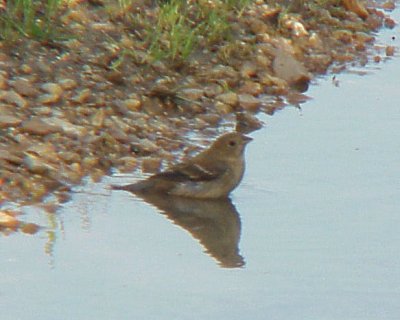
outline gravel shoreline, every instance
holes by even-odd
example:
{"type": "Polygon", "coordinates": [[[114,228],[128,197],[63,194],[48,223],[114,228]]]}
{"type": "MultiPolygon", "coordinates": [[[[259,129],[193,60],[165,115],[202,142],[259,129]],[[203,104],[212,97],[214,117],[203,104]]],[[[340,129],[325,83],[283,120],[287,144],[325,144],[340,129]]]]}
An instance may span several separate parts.
{"type": "MultiPolygon", "coordinates": [[[[349,7],[348,2],[329,11],[309,7],[284,14],[284,5],[269,6],[262,1],[256,1],[239,16],[231,16],[236,31],[234,40],[197,51],[184,63],[179,64],[162,61],[149,61],[145,50],[130,32],[123,18],[110,18],[98,1],[85,3],[74,1],[63,12],[62,20],[67,31],[75,36],[69,40],[57,42],[41,42],[28,39],[21,39],[11,44],[0,41],[0,208],[9,216],[5,208],[37,203],[45,203],[52,208],[69,199],[69,190],[89,175],[96,182],[114,168],[124,173],[140,169],[146,172],[155,172],[199,150],[201,146],[222,132],[236,129],[249,132],[262,126],[255,114],[262,112],[270,114],[289,103],[295,104],[308,99],[303,93],[316,75],[343,70],[350,62],[363,65],[371,61],[380,62],[381,56],[373,51],[374,38],[371,32],[383,27],[394,27],[394,22],[383,11],[395,6],[392,1],[380,6],[377,2],[357,3],[359,7],[349,7]],[[122,57],[124,61],[116,68],[110,68],[111,64],[122,57]],[[135,51],[133,58],[123,56],[126,49],[135,51]],[[200,139],[194,145],[189,138],[194,135],[200,139]]],[[[382,55],[393,55],[393,47],[388,46],[382,55]]],[[[146,13],[155,15],[156,8],[148,5],[146,13]]]]}

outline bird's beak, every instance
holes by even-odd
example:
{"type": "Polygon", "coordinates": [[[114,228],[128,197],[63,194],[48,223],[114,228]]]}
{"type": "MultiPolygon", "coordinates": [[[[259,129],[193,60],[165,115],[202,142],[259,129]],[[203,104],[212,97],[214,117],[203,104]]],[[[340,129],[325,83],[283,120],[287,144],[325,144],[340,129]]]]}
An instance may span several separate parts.
{"type": "Polygon", "coordinates": [[[248,136],[243,135],[242,137],[243,137],[244,144],[246,144],[252,141],[254,139],[248,136]]]}

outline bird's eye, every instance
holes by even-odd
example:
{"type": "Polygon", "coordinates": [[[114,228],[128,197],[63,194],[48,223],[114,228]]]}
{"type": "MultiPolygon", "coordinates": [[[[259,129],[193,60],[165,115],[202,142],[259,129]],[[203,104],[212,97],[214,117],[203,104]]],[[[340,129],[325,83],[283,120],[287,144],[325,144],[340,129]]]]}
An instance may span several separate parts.
{"type": "Polygon", "coordinates": [[[229,146],[233,147],[236,146],[236,142],[231,140],[230,142],[229,140],[229,146]]]}

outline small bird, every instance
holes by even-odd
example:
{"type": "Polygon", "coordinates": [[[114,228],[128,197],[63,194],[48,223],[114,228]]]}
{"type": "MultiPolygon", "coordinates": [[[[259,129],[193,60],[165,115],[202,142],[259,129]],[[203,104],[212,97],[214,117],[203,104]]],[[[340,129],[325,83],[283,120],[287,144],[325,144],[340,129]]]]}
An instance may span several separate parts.
{"type": "Polygon", "coordinates": [[[244,151],[247,144],[254,139],[237,132],[231,132],[220,136],[210,147],[194,157],[188,160],[171,167],[166,171],[154,175],[145,180],[136,183],[123,186],[113,186],[113,189],[129,191],[135,193],[160,193],[177,196],[201,199],[209,199],[226,198],[233,189],[235,189],[242,179],[244,173],[245,167],[244,151]]]}

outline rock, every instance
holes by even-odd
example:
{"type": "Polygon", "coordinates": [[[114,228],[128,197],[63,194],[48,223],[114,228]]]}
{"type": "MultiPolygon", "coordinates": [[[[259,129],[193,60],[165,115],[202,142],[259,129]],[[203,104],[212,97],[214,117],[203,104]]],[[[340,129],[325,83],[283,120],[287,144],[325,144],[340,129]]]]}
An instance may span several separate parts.
{"type": "Polygon", "coordinates": [[[260,102],[259,99],[256,98],[251,95],[247,94],[239,94],[238,96],[239,106],[246,110],[252,111],[256,111],[259,107],[260,106],[260,102]]]}
{"type": "Polygon", "coordinates": [[[233,112],[233,110],[232,106],[229,105],[219,101],[218,100],[215,104],[215,108],[217,113],[221,115],[224,115],[229,114],[233,112]]]}
{"type": "Polygon", "coordinates": [[[32,97],[36,97],[38,94],[38,90],[34,87],[32,83],[26,79],[22,78],[21,78],[17,80],[12,84],[12,85],[16,92],[23,96],[32,97]]]}
{"type": "Polygon", "coordinates": [[[257,75],[257,65],[252,62],[248,61],[242,65],[240,69],[240,73],[243,78],[251,78],[257,75]]]}
{"type": "Polygon", "coordinates": [[[61,97],[53,94],[42,94],[44,95],[40,95],[38,99],[38,102],[44,104],[53,104],[59,101],[60,98],[61,97]]]}
{"type": "Polygon", "coordinates": [[[160,158],[144,158],[142,161],[142,171],[146,173],[155,173],[160,171],[160,169],[162,161],[160,158]]]}
{"type": "Polygon", "coordinates": [[[20,223],[14,216],[4,211],[0,211],[0,229],[3,228],[9,228],[13,229],[18,227],[20,223]]]}
{"type": "Polygon", "coordinates": [[[223,93],[223,89],[220,85],[216,84],[210,84],[204,88],[204,95],[209,98],[213,98],[218,95],[223,93]]]}
{"type": "Polygon", "coordinates": [[[50,93],[46,94],[41,94],[38,98],[38,102],[42,104],[53,104],[59,101],[61,96],[61,95],[50,93]]]}
{"type": "Polygon", "coordinates": [[[229,66],[218,65],[211,70],[206,74],[204,76],[208,79],[212,81],[219,81],[222,79],[226,80],[226,81],[229,86],[233,86],[236,85],[239,80],[239,73],[229,66]]]}
{"type": "Polygon", "coordinates": [[[66,163],[70,164],[74,162],[79,162],[81,159],[78,153],[71,151],[63,151],[58,153],[59,158],[66,162],[66,163]]]}
{"type": "Polygon", "coordinates": [[[249,26],[251,31],[255,34],[263,34],[267,32],[268,31],[268,27],[267,24],[259,19],[251,19],[249,26]]]}
{"type": "Polygon", "coordinates": [[[39,231],[41,227],[39,225],[32,223],[23,223],[23,224],[20,228],[21,232],[31,235],[35,234],[39,231]]]}
{"type": "Polygon", "coordinates": [[[358,15],[360,18],[364,19],[368,18],[369,14],[367,10],[365,9],[364,5],[357,0],[342,0],[342,2],[344,6],[347,10],[351,11],[358,15]]]}
{"type": "Polygon", "coordinates": [[[129,142],[129,137],[124,131],[117,127],[113,128],[110,128],[109,130],[109,134],[116,140],[120,142],[125,143],[129,142]]]}
{"type": "Polygon", "coordinates": [[[221,120],[221,119],[220,115],[211,113],[207,113],[209,114],[201,114],[197,116],[200,119],[212,125],[217,125],[221,120]]]}
{"type": "Polygon", "coordinates": [[[385,50],[386,56],[394,56],[395,51],[395,47],[393,46],[387,46],[385,50]]]}
{"type": "Polygon", "coordinates": [[[257,54],[255,58],[257,65],[263,68],[269,68],[271,65],[271,60],[266,56],[262,54],[257,54]]]}
{"type": "Polygon", "coordinates": [[[91,120],[91,124],[96,127],[100,127],[99,128],[103,126],[103,124],[105,117],[105,110],[106,109],[102,108],[98,110],[97,110],[93,116],[92,116],[91,120]]]}
{"type": "Polygon", "coordinates": [[[9,127],[14,127],[19,125],[22,121],[22,120],[16,117],[9,115],[1,115],[0,113],[0,129],[6,128],[9,127]]]}
{"type": "Polygon", "coordinates": [[[63,90],[61,86],[55,83],[46,83],[41,86],[41,89],[46,92],[47,92],[47,94],[41,95],[38,100],[40,103],[47,104],[51,104],[55,103],[59,101],[63,93],[63,90]]]}
{"type": "Polygon", "coordinates": [[[53,168],[49,165],[42,159],[30,153],[26,153],[23,162],[26,168],[31,172],[37,174],[45,174],[45,173],[53,168]]]}
{"type": "Polygon", "coordinates": [[[4,160],[8,162],[13,164],[18,165],[22,164],[23,160],[24,159],[17,155],[16,155],[9,150],[0,149],[0,160],[4,160]]]}
{"type": "Polygon", "coordinates": [[[72,79],[70,79],[66,78],[68,79],[63,79],[59,81],[59,84],[64,90],[68,90],[75,89],[78,85],[76,81],[72,79]]]}
{"type": "Polygon", "coordinates": [[[32,67],[26,64],[22,64],[20,67],[20,71],[24,74],[28,74],[27,75],[32,73],[33,71],[32,67]]]}
{"type": "Polygon", "coordinates": [[[45,135],[61,131],[61,128],[58,126],[50,124],[38,118],[32,118],[34,119],[24,121],[21,125],[20,130],[27,133],[39,135],[45,135]]]}
{"type": "Polygon", "coordinates": [[[67,135],[67,136],[75,138],[81,138],[87,135],[88,131],[88,129],[82,126],[76,125],[75,125],[64,119],[58,118],[50,118],[46,119],[47,123],[51,125],[61,129],[61,131],[67,135]]]}
{"type": "Polygon", "coordinates": [[[124,106],[128,109],[132,111],[139,111],[141,109],[142,103],[139,99],[134,98],[130,98],[123,101],[124,106]]]}
{"type": "Polygon", "coordinates": [[[92,94],[90,89],[87,88],[82,90],[72,98],[72,101],[78,104],[82,104],[88,102],[92,94]]]}
{"type": "Polygon", "coordinates": [[[7,80],[7,79],[5,75],[6,74],[0,73],[0,90],[4,90],[8,87],[7,80]]]}
{"type": "MultiPolygon", "coordinates": [[[[311,79],[311,75],[307,71],[301,62],[300,62],[290,53],[282,49],[277,52],[274,60],[272,66],[276,77],[280,78],[286,81],[290,85],[300,89],[300,88],[307,89],[309,83],[311,79]]],[[[305,91],[304,89],[299,91],[305,91]]]]}
{"type": "Polygon", "coordinates": [[[41,106],[39,107],[35,107],[34,110],[33,109],[35,115],[46,116],[48,116],[52,114],[52,108],[51,108],[48,106],[41,106]]]}
{"type": "Polygon", "coordinates": [[[261,94],[264,90],[261,84],[260,83],[248,80],[244,82],[243,83],[237,92],[245,94],[249,94],[253,96],[257,96],[261,94]]]}
{"type": "Polygon", "coordinates": [[[193,88],[184,88],[186,89],[182,89],[179,93],[179,96],[183,96],[183,98],[190,100],[199,100],[203,97],[204,93],[205,92],[201,89],[193,88]]]}
{"type": "Polygon", "coordinates": [[[49,161],[56,162],[58,161],[58,153],[56,150],[55,146],[49,142],[50,143],[37,143],[33,144],[27,148],[26,147],[26,152],[39,156],[44,159],[49,161]]]}
{"type": "Polygon", "coordinates": [[[25,108],[28,106],[28,102],[19,94],[16,92],[12,90],[2,93],[0,93],[0,100],[4,101],[5,102],[16,106],[21,108],[25,108]]]}
{"type": "Polygon", "coordinates": [[[136,158],[127,156],[119,159],[119,163],[121,172],[130,172],[134,170],[138,165],[138,162],[136,158]]]}
{"type": "Polygon", "coordinates": [[[238,104],[238,96],[236,93],[232,92],[226,92],[228,93],[224,93],[217,96],[216,99],[217,100],[223,103],[234,107],[235,106],[238,104]]]}
{"type": "Polygon", "coordinates": [[[294,16],[287,14],[285,14],[280,20],[281,25],[287,29],[290,30],[292,34],[296,37],[303,37],[308,35],[308,32],[302,23],[294,16]]]}

